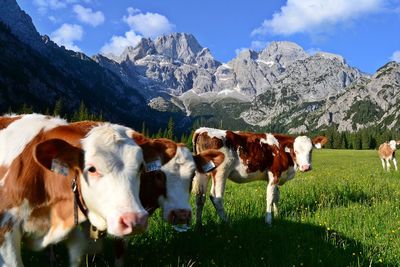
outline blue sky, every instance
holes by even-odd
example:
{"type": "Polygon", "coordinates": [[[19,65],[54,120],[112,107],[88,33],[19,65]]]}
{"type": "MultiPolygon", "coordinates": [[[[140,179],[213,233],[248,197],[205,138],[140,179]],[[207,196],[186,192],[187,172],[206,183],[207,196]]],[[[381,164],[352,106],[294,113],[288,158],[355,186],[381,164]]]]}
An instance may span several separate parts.
{"type": "Polygon", "coordinates": [[[391,60],[400,61],[400,0],[277,0],[273,1],[263,0],[213,0],[193,1],[183,0],[113,0],[17,0],[18,4],[30,15],[40,34],[48,34],[57,44],[92,55],[102,52],[118,54],[128,45],[134,45],[143,37],[154,38],[159,35],[174,32],[185,32],[193,34],[203,47],[208,47],[215,58],[224,63],[232,59],[243,49],[250,48],[256,50],[262,49],[271,41],[284,40],[296,42],[308,52],[322,51],[340,54],[347,60],[348,64],[368,73],[373,73],[380,67],[391,60]]]}

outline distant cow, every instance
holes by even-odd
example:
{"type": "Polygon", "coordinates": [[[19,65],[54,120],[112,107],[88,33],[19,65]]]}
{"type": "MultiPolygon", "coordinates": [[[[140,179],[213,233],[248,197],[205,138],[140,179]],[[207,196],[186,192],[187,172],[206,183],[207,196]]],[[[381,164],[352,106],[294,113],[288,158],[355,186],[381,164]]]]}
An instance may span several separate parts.
{"type": "Polygon", "coordinates": [[[20,254],[21,239],[25,240],[24,244],[35,250],[40,250],[48,245],[61,241],[74,229],[76,224],[85,221],[87,217],[92,225],[100,230],[107,230],[109,234],[120,237],[137,232],[143,232],[147,227],[148,214],[141,205],[139,198],[140,169],[143,164],[143,155],[142,150],[131,137],[133,130],[116,124],[102,123],[93,127],[85,124],[69,125],[64,120],[36,114],[0,118],[0,266],[23,266],[20,254]]]}
{"type": "Polygon", "coordinates": [[[383,169],[389,171],[390,169],[390,160],[392,160],[396,171],[397,171],[397,162],[395,156],[396,145],[400,145],[400,141],[391,140],[391,141],[383,143],[379,147],[378,153],[381,160],[383,169]]]}
{"type": "MultiPolygon", "coordinates": [[[[228,221],[223,204],[223,197],[227,178],[237,183],[244,183],[256,180],[268,180],[267,190],[266,223],[272,224],[272,208],[274,208],[274,214],[278,213],[279,190],[278,186],[282,185],[293,178],[296,170],[305,171],[311,170],[311,154],[313,145],[319,148],[327,142],[327,138],[322,136],[317,137],[312,140],[305,136],[292,137],[287,135],[277,134],[251,133],[235,132],[209,128],[201,128],[196,130],[193,139],[193,148],[195,154],[199,153],[206,149],[217,149],[224,154],[224,161],[212,173],[212,183],[211,187],[210,198],[220,218],[224,221],[228,221]]],[[[193,192],[196,196],[196,217],[197,223],[201,223],[202,217],[202,211],[205,201],[205,195],[209,178],[203,174],[197,173],[194,180],[193,188],[193,192]]]]}

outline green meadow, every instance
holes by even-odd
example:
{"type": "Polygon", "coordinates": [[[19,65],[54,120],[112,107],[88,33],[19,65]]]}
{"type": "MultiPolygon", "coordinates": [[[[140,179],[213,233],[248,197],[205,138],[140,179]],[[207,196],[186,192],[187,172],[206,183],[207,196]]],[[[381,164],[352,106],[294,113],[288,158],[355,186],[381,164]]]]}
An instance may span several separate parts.
{"type": "MultiPolygon", "coordinates": [[[[231,224],[224,224],[219,220],[211,203],[208,199],[204,211],[202,229],[191,229],[185,233],[178,233],[161,220],[159,212],[150,219],[150,227],[147,233],[133,237],[130,241],[125,262],[127,266],[400,266],[400,172],[395,172],[393,168],[389,173],[383,171],[376,151],[336,150],[323,149],[313,151],[313,170],[306,173],[297,173],[294,179],[281,187],[280,216],[275,219],[272,226],[268,226],[264,223],[266,182],[256,182],[240,185],[228,182],[225,197],[225,207],[230,217],[231,224]]],[[[110,240],[106,240],[104,254],[97,254],[92,264],[92,257],[85,258],[82,266],[114,266],[112,246],[110,240]]],[[[48,258],[46,253],[32,253],[24,250],[24,261],[27,267],[45,262],[48,258]]],[[[66,266],[65,248],[60,245],[55,248],[58,255],[57,265],[66,266]]]]}

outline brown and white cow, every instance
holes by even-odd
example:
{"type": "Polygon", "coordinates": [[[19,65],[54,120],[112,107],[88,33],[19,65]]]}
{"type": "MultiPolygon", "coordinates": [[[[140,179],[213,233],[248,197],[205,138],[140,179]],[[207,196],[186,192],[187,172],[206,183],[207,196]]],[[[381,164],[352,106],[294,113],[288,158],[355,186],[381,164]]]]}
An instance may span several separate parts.
{"type": "MultiPolygon", "coordinates": [[[[292,137],[287,135],[275,134],[232,132],[232,131],[208,128],[201,128],[196,130],[193,139],[193,148],[195,154],[199,153],[206,149],[217,149],[224,154],[224,161],[212,173],[212,182],[210,194],[210,198],[220,218],[224,221],[228,220],[223,204],[223,197],[227,178],[237,183],[244,183],[256,180],[268,180],[266,202],[267,202],[265,219],[267,224],[272,224],[272,207],[276,216],[278,212],[279,187],[294,177],[296,169],[304,172],[311,169],[311,154],[313,145],[319,148],[327,142],[327,138],[322,136],[317,137],[312,140],[305,136],[292,137]]],[[[194,179],[193,192],[196,196],[196,222],[201,225],[202,217],[202,212],[206,198],[205,196],[209,179],[207,175],[197,173],[194,179]]]]}
{"type": "Polygon", "coordinates": [[[148,138],[137,132],[133,137],[137,144],[142,148],[145,162],[145,169],[141,176],[141,183],[140,198],[144,207],[151,213],[161,206],[163,219],[173,225],[189,225],[191,220],[191,208],[189,200],[192,181],[196,170],[202,173],[209,170],[203,170],[203,166],[209,164],[217,167],[222,162],[223,154],[216,150],[211,149],[205,150],[197,155],[193,156],[191,152],[184,144],[178,143],[166,138],[148,138]]]}
{"type": "Polygon", "coordinates": [[[147,227],[147,213],[139,201],[140,171],[143,161],[142,150],[131,137],[133,130],[120,125],[103,123],[93,127],[85,124],[70,125],[64,120],[37,114],[0,118],[0,165],[0,266],[23,266],[20,254],[21,239],[24,238],[26,245],[35,250],[39,250],[49,245],[63,240],[75,227],[75,214],[79,223],[87,220],[82,211],[75,212],[74,203],[74,195],[70,185],[74,180],[78,189],[80,201],[86,206],[90,223],[100,230],[107,230],[109,234],[120,237],[137,232],[143,232],[147,227]]]}
{"type": "Polygon", "coordinates": [[[397,171],[397,162],[395,156],[396,145],[400,145],[400,141],[391,140],[380,145],[378,151],[379,158],[381,159],[383,169],[389,171],[390,169],[390,159],[391,161],[392,159],[395,170],[397,171]]]}
{"type": "MultiPolygon", "coordinates": [[[[193,157],[190,150],[184,145],[165,138],[148,138],[139,133],[135,132],[131,135],[136,143],[142,148],[144,159],[144,167],[140,176],[140,200],[143,206],[151,216],[157,208],[161,208],[163,220],[171,224],[178,231],[186,231],[189,227],[191,220],[192,214],[190,202],[190,191],[193,178],[196,169],[200,172],[204,173],[203,166],[209,164],[217,166],[222,162],[223,154],[216,150],[206,150],[193,157]]],[[[79,240],[74,236],[74,240],[70,240],[68,244],[71,257],[78,255],[71,250],[87,242],[87,235],[82,235],[79,240]]],[[[123,240],[116,240],[116,266],[122,266],[124,245],[123,240]]],[[[79,263],[79,257],[71,260],[79,263]]],[[[82,124],[80,122],[72,124],[82,124]]],[[[86,124],[91,122],[82,122],[86,124]]],[[[212,169],[206,169],[207,172],[212,169]]]]}

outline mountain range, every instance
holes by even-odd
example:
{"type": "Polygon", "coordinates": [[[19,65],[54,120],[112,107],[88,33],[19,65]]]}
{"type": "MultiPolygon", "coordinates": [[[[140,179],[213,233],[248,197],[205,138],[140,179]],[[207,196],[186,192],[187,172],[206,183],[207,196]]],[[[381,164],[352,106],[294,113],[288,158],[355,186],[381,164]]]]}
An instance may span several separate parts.
{"type": "Polygon", "coordinates": [[[333,125],[340,131],[355,131],[370,126],[393,129],[398,127],[400,116],[399,94],[400,90],[400,63],[390,62],[380,68],[371,76],[347,64],[342,56],[325,52],[309,53],[293,42],[271,42],[261,51],[245,50],[226,64],[215,60],[209,49],[201,46],[193,35],[186,33],[177,33],[161,36],[153,40],[144,38],[134,47],[129,47],[119,56],[100,54],[90,57],[84,54],[67,50],[51,41],[48,36],[40,36],[28,15],[20,9],[15,0],[2,0],[5,4],[0,11],[0,106],[0,111],[26,103],[35,106],[53,106],[57,99],[63,99],[67,110],[74,110],[82,100],[91,112],[102,113],[107,119],[137,126],[143,122],[156,127],[164,127],[169,117],[173,117],[183,132],[196,121],[203,125],[226,128],[296,133],[326,129],[333,125]]]}

